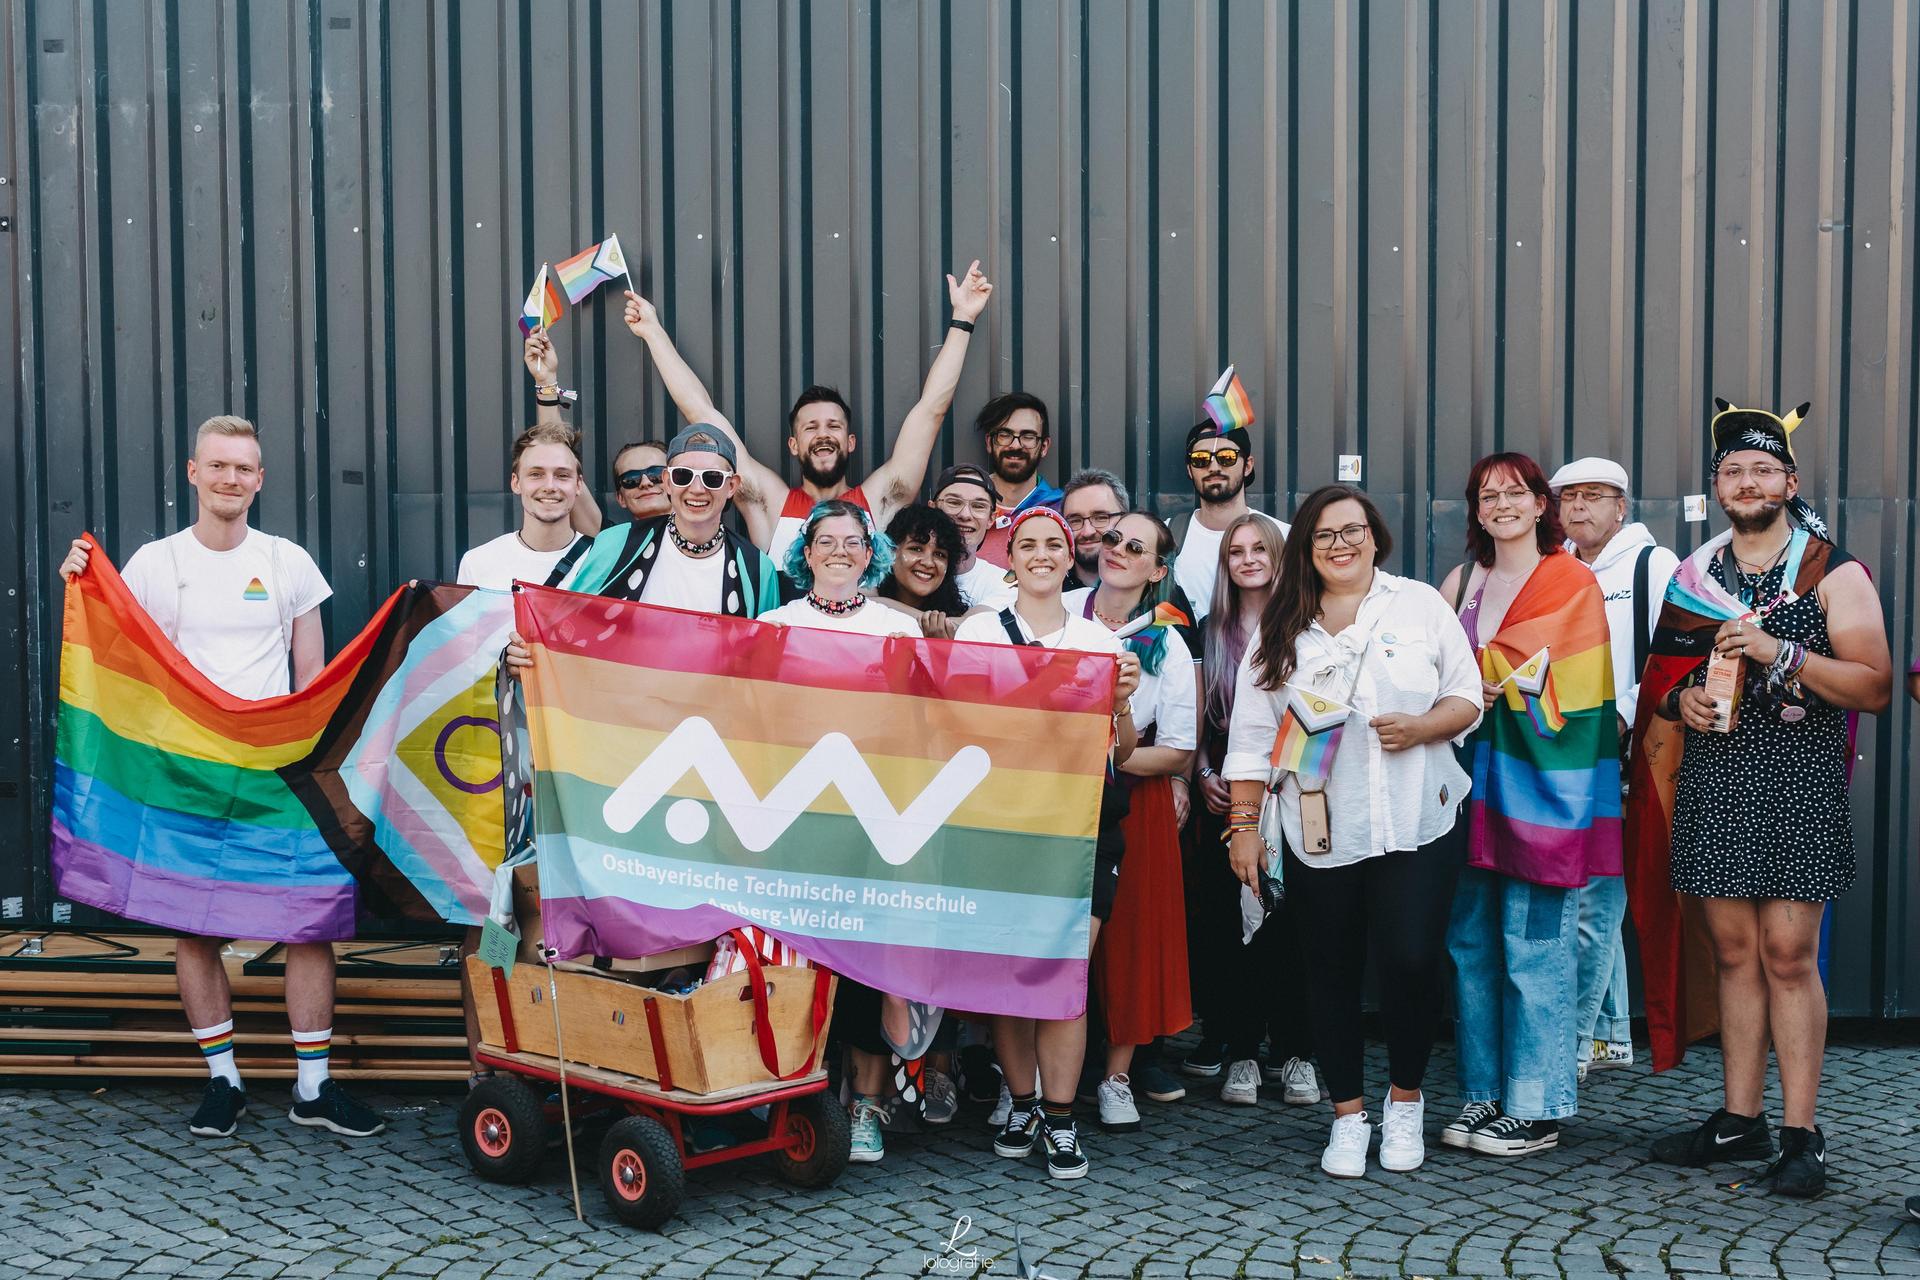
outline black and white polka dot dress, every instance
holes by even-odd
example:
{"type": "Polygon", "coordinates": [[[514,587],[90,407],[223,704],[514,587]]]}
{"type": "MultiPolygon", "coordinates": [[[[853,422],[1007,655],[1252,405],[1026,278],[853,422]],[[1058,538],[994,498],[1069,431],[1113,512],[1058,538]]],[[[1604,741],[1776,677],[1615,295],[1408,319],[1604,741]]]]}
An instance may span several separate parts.
{"type": "MultiPolygon", "coordinates": [[[[1685,730],[1685,745],[1677,776],[1671,856],[1671,885],[1676,891],[1701,897],[1770,898],[1815,902],[1836,899],[1851,886],[1856,872],[1848,785],[1846,712],[1810,696],[1802,719],[1783,719],[1778,698],[1768,704],[1765,667],[1750,661],[1737,726],[1729,735],[1685,730]]],[[[1805,644],[1814,655],[1833,657],[1825,613],[1812,592],[1767,613],[1762,626],[1769,634],[1805,644]]],[[[1786,566],[1774,566],[1752,590],[1752,598],[1765,601],[1779,594],[1786,566]]],[[[1724,554],[1712,563],[1710,574],[1725,587],[1724,554]]],[[[1693,681],[1704,679],[1704,662],[1693,681]]]]}

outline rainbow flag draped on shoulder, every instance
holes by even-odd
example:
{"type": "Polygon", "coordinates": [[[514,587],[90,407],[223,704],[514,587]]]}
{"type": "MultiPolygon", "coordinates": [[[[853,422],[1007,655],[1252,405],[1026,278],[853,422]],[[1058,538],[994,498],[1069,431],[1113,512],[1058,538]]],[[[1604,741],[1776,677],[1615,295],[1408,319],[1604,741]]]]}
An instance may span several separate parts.
{"type": "Polygon", "coordinates": [[[144,612],[102,550],[89,538],[90,566],[65,589],[50,858],[56,891],[64,898],[126,918],[190,934],[303,942],[351,938],[363,895],[376,912],[477,924],[503,850],[498,734],[493,725],[493,669],[512,619],[509,596],[454,587],[408,587],[396,592],[304,691],[260,701],[237,699],[214,686],[179,653],[144,612]]]}
{"type": "Polygon", "coordinates": [[[865,636],[685,612],[525,586],[515,594],[519,628],[534,653],[526,688],[535,773],[535,828],[546,943],[562,954],[641,955],[712,939],[742,921],[756,925],[822,964],[865,984],[941,1006],[1046,1018],[1075,1017],[1084,1009],[1094,837],[1109,742],[1116,662],[1108,655],[865,636]]]}
{"type": "Polygon", "coordinates": [[[1482,678],[1505,687],[1475,732],[1469,835],[1469,864],[1542,885],[1583,887],[1592,875],[1620,875],[1622,822],[1618,735],[1604,599],[1594,575],[1571,554],[1559,552],[1542,559],[1507,612],[1496,637],[1480,637],[1482,678]]]}

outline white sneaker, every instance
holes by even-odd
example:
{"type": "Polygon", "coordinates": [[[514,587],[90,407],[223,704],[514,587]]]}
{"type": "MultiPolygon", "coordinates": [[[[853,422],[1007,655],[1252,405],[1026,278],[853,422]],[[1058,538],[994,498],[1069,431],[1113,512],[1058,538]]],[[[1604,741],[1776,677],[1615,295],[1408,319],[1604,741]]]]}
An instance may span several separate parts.
{"type": "Polygon", "coordinates": [[[1101,1129],[1111,1132],[1132,1132],[1141,1129],[1141,1122],[1132,1094],[1129,1075],[1118,1073],[1103,1079],[1096,1090],[1101,1129]]]}
{"type": "Polygon", "coordinates": [[[1234,1060],[1229,1064],[1226,1081],[1220,1091],[1220,1099],[1223,1103],[1249,1106],[1257,1104],[1260,1079],[1260,1071],[1257,1061],[1253,1059],[1234,1060]]]}
{"type": "Polygon", "coordinates": [[[1002,1080],[997,1101],[988,1118],[990,1128],[997,1130],[1005,1126],[1012,1112],[1012,1097],[1009,1086],[1002,1080]]]}
{"type": "Polygon", "coordinates": [[[1296,1057],[1287,1059],[1282,1069],[1283,1101],[1290,1105],[1310,1105],[1322,1101],[1322,1094],[1312,1061],[1296,1057]]]}
{"type": "Polygon", "coordinates": [[[1382,1169],[1393,1172],[1408,1172],[1418,1168],[1424,1161],[1424,1098],[1408,1102],[1395,1101],[1390,1094],[1384,1102],[1379,1162],[1382,1169]]]}
{"type": "Polygon", "coordinates": [[[1590,1066],[1591,1070],[1601,1070],[1631,1066],[1635,1062],[1632,1041],[1606,1041],[1597,1039],[1592,1043],[1590,1066]]]}
{"type": "Polygon", "coordinates": [[[1321,1158],[1321,1168],[1329,1175],[1341,1178],[1359,1178],[1365,1176],[1368,1150],[1372,1132],[1367,1113],[1363,1111],[1335,1118],[1328,1143],[1321,1158]]]}

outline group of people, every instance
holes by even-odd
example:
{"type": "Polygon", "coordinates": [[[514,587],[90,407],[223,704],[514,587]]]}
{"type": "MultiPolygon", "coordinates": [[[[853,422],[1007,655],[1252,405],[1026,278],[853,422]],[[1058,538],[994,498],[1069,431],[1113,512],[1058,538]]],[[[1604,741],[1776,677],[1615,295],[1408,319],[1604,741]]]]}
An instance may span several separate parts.
{"type": "MultiPolygon", "coordinates": [[[[524,346],[540,418],[514,445],[509,483],[521,506],[520,526],[461,557],[458,581],[498,589],[520,581],[791,626],[1113,654],[1117,667],[1111,760],[1095,840],[1088,1013],[1071,1021],[948,1018],[939,1037],[906,1053],[905,1002],[843,979],[832,1025],[845,1052],[856,1161],[880,1161],[904,1067],[923,1122],[951,1122],[960,1088],[993,1105],[994,1150],[1015,1159],[1041,1149],[1053,1178],[1087,1173],[1075,1102],[1090,1102],[1106,1131],[1139,1129],[1142,1101],[1176,1101],[1190,1080],[1216,1080],[1223,1103],[1253,1105],[1266,1085],[1291,1104],[1331,1104],[1322,1169],[1336,1178],[1417,1169],[1426,1158],[1425,1078],[1451,968],[1460,1110],[1438,1135],[1445,1146],[1515,1158],[1555,1147],[1587,1072],[1633,1063],[1623,870],[1650,849],[1705,915],[1717,966],[1726,1096],[1710,1118],[1656,1142],[1653,1156],[1674,1165],[1767,1158],[1776,1191],[1809,1196],[1822,1188],[1825,1143],[1814,1118],[1826,1013],[1816,961],[1822,911],[1854,874],[1846,770],[1851,714],[1885,710],[1893,683],[1883,618],[1868,578],[1799,496],[1788,418],[1730,407],[1714,419],[1710,487],[1732,527],[1683,562],[1633,520],[1628,473],[1608,459],[1578,458],[1550,477],[1530,456],[1499,452],[1471,467],[1466,559],[1436,586],[1387,571],[1394,533],[1364,490],[1331,484],[1306,496],[1287,523],[1247,506],[1256,464],[1248,431],[1207,419],[1185,433],[1194,507],[1170,522],[1138,506],[1117,475],[1084,469],[1056,489],[1040,477],[1051,443],[1047,404],[1019,390],[992,397],[975,417],[986,463],[950,466],[920,490],[991,285],[977,264],[949,284],[950,327],[885,463],[857,483],[848,474],[857,439],[849,405],[832,387],[808,386],[793,403],[785,442],[800,484],[753,456],[642,296],[628,292],[624,312],[686,423],[670,440],[626,444],[612,458],[619,522],[605,521],[583,469],[550,335],[535,329],[524,346]],[[1363,1053],[1362,1010],[1371,957],[1388,1056],[1376,1155],[1363,1053]],[[1623,848],[1627,768],[1668,803],[1672,823],[1623,848]],[[1744,658],[1743,693],[1731,715],[1705,681],[1709,656],[1744,658]],[[1778,1052],[1786,1107],[1777,1152],[1761,1101],[1769,1044],[1778,1052]],[[1199,1044],[1176,1064],[1162,1042],[1192,1026],[1199,1044]]],[[[125,578],[194,665],[240,697],[268,697],[311,680],[325,653],[314,608],[328,591],[307,554],[245,524],[264,475],[252,426],[219,417],[202,426],[187,473],[200,498],[197,523],[132,555],[125,578]]],[[[379,1119],[325,1077],[332,950],[291,948],[288,1004],[300,1066],[293,1118],[348,1133],[377,1132],[379,1119]]],[[[216,942],[181,940],[182,999],[213,1076],[191,1131],[230,1135],[244,1108],[216,942]]],[[[516,672],[530,657],[516,636],[503,659],[516,672]]],[[[79,542],[62,570],[85,567],[79,542]]]]}

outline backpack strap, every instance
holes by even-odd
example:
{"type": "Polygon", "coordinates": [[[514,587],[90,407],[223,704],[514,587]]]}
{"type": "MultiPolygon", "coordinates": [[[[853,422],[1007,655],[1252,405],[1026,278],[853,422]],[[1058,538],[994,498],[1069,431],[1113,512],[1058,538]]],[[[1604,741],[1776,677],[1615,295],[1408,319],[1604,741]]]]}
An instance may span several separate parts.
{"type": "Polygon", "coordinates": [[[1185,510],[1175,515],[1169,526],[1171,534],[1177,549],[1183,547],[1184,539],[1195,513],[1191,510],[1185,510]]]}
{"type": "Polygon", "coordinates": [[[1038,647],[1038,641],[1025,638],[1012,607],[1001,610],[998,617],[1012,644],[1031,647],[1038,647]]]}
{"type": "Polygon", "coordinates": [[[1459,577],[1452,604],[1453,610],[1457,616],[1462,608],[1474,566],[1473,562],[1469,561],[1462,564],[1459,568],[1459,577]]]}
{"type": "Polygon", "coordinates": [[[556,564],[543,584],[548,587],[557,587],[565,580],[575,564],[592,544],[593,539],[583,534],[576,534],[575,539],[563,556],[556,564]]]}
{"type": "Polygon", "coordinates": [[[287,588],[288,576],[285,571],[281,548],[286,540],[274,535],[266,535],[269,540],[269,561],[274,580],[275,600],[281,627],[284,647],[289,656],[292,652],[294,619],[292,598],[287,588]]]}
{"type": "Polygon", "coordinates": [[[1650,642],[1648,627],[1650,605],[1648,595],[1651,555],[1655,546],[1649,545],[1642,548],[1637,557],[1632,580],[1633,656],[1633,679],[1637,682],[1641,677],[1649,654],[1650,642]]]}

